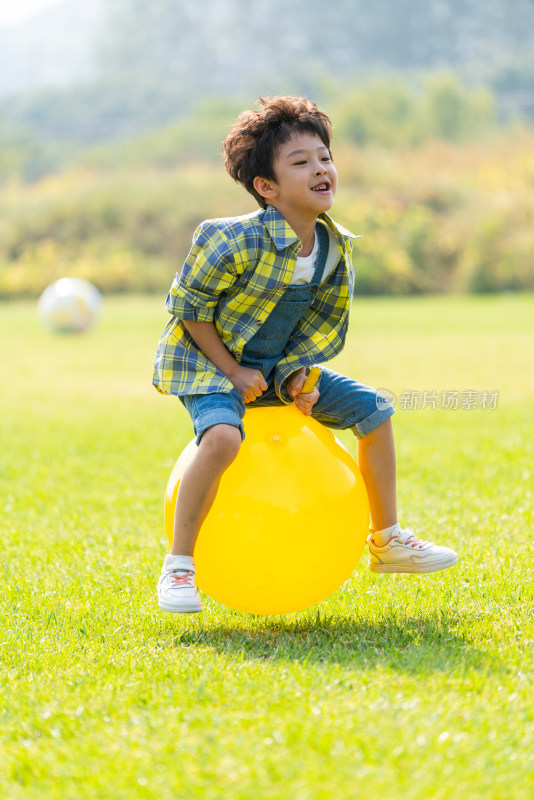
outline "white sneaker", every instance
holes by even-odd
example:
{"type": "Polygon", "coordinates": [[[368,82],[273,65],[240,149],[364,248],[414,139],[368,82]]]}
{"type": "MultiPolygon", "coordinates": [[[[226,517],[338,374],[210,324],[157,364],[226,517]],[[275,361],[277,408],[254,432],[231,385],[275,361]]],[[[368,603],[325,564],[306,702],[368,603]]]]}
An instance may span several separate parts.
{"type": "Polygon", "coordinates": [[[387,544],[382,547],[376,546],[371,533],[367,540],[369,552],[369,566],[372,571],[380,573],[426,573],[445,569],[455,564],[458,559],[457,554],[449,548],[435,545],[418,539],[410,529],[401,529],[399,533],[394,535],[387,544]]]}
{"type": "Polygon", "coordinates": [[[202,612],[202,605],[198,590],[195,584],[195,571],[178,568],[169,570],[163,567],[157,588],[159,608],[169,612],[188,613],[202,612]]]}

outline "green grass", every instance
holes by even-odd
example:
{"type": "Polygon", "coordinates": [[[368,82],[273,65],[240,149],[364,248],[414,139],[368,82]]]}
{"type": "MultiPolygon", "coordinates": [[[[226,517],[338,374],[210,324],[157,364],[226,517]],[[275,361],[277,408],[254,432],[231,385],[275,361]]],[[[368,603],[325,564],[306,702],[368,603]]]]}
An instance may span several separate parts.
{"type": "MultiPolygon", "coordinates": [[[[0,393],[0,507],[3,533],[2,576],[0,797],[62,799],[200,798],[207,800],[330,800],[334,798],[470,798],[528,800],[534,795],[532,484],[534,453],[534,296],[503,297],[360,300],[354,306],[350,339],[336,366],[363,381],[395,391],[500,391],[497,410],[399,410],[394,419],[397,435],[401,520],[424,536],[455,547],[461,556],[456,568],[426,576],[376,576],[369,572],[363,556],[353,577],[330,598],[312,609],[284,617],[259,617],[232,612],[206,597],[203,616],[181,617],[158,611],[154,586],[167,545],[163,528],[163,492],[173,462],[192,434],[186,413],[175,399],[159,397],[150,385],[154,349],[166,317],[161,299],[107,299],[99,327],[82,337],[54,337],[41,332],[31,303],[0,306],[2,385],[0,393]]],[[[355,441],[345,433],[341,438],[354,453],[355,441]]]]}

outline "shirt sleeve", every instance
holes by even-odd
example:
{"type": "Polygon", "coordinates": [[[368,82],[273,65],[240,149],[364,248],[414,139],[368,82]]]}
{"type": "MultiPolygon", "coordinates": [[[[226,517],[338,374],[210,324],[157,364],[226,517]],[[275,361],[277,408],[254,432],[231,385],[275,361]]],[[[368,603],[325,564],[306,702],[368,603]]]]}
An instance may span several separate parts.
{"type": "Polygon", "coordinates": [[[211,221],[205,221],[195,231],[192,247],[187,257],[181,272],[177,274],[166,300],[166,307],[170,314],[180,319],[203,322],[212,321],[220,295],[234,283],[238,276],[234,254],[223,232],[211,221]]]}

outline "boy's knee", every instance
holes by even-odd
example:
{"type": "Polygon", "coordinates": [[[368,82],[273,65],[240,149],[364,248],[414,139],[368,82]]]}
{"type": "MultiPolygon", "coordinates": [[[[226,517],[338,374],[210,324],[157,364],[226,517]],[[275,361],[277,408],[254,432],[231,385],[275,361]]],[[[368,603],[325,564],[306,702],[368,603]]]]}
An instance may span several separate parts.
{"type": "Polygon", "coordinates": [[[217,424],[208,429],[203,435],[201,440],[200,445],[204,450],[209,451],[210,455],[218,460],[223,460],[229,463],[234,460],[238,453],[241,445],[241,432],[239,428],[232,425],[224,424],[217,424]]]}

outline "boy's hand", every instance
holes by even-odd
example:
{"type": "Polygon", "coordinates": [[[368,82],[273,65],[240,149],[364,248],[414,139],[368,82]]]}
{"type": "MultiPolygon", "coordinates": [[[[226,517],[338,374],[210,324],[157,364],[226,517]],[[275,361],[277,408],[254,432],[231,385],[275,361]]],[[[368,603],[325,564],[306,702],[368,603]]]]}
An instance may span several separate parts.
{"type": "Polygon", "coordinates": [[[263,393],[263,391],[267,390],[268,386],[261,372],[257,370],[245,367],[239,366],[228,376],[236,389],[242,396],[244,403],[248,403],[252,402],[263,393]]]}
{"type": "Polygon", "coordinates": [[[294,398],[295,405],[304,415],[311,415],[312,408],[317,401],[320,395],[319,390],[315,387],[310,393],[300,394],[306,379],[306,373],[304,368],[295,373],[288,379],[287,386],[287,390],[290,396],[294,398]]]}

